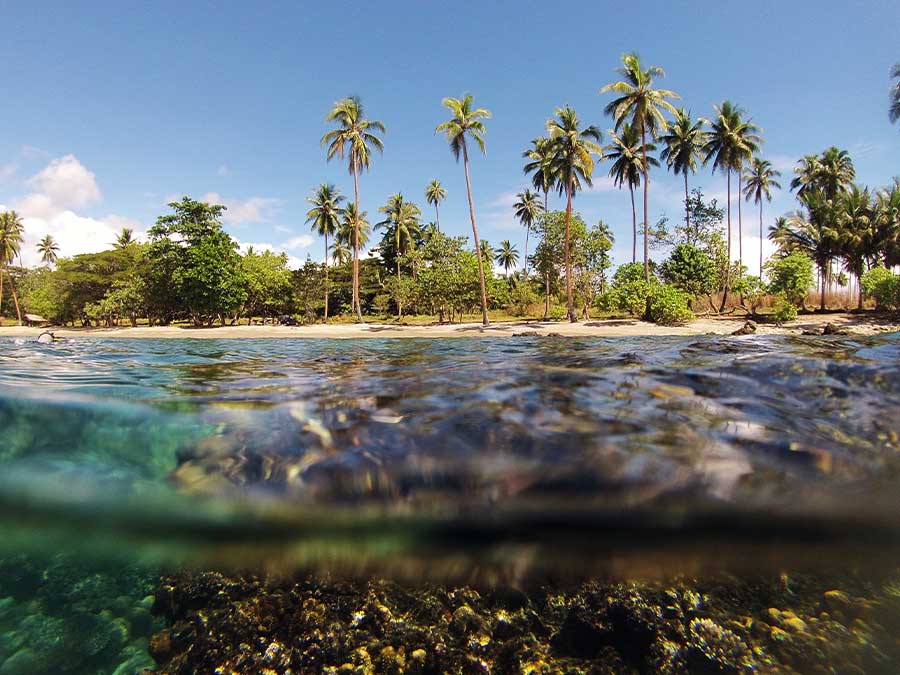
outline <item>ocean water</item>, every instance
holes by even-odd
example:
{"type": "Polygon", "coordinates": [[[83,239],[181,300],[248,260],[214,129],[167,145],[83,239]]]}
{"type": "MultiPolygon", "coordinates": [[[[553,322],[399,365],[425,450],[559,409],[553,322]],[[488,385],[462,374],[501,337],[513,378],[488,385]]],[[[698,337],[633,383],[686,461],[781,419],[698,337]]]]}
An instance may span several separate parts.
{"type": "MultiPolygon", "coordinates": [[[[900,614],[900,334],[868,338],[779,336],[570,339],[163,340],[71,339],[48,345],[9,339],[0,342],[0,673],[30,673],[257,672],[261,662],[273,672],[746,672],[896,672],[900,614]],[[237,620],[230,612],[255,596],[255,609],[303,578],[295,597],[366,596],[358,610],[339,609],[318,628],[343,623],[341,648],[290,646],[274,624],[238,657],[239,634],[213,648],[197,617],[215,624],[218,637],[237,620]],[[410,610],[388,584],[399,584],[423,606],[440,605],[425,633],[396,633],[397,617],[375,629],[354,616],[372,614],[372,596],[396,615],[410,610]],[[507,614],[528,611],[542,624],[506,635],[507,614]],[[527,600],[494,600],[496,589],[513,589],[527,600]],[[344,577],[359,585],[341,595],[331,586],[344,577]],[[841,659],[823,646],[842,644],[841,659]]],[[[299,627],[279,613],[293,640],[299,627]]]]}

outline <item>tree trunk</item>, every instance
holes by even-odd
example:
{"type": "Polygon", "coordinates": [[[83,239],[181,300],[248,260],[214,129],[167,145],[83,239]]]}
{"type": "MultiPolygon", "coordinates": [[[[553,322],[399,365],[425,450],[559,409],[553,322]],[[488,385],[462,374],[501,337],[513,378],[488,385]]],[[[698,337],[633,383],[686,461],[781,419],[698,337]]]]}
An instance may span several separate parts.
{"type": "Polygon", "coordinates": [[[435,202],[436,220],[436,227],[438,232],[440,232],[439,211],[437,202],[435,202]]]}
{"type": "Polygon", "coordinates": [[[324,261],[325,281],[325,295],[324,316],[323,323],[327,324],[328,316],[329,294],[329,279],[328,256],[328,234],[326,229],[325,236],[325,257],[324,261]]]}
{"type": "Polygon", "coordinates": [[[545,275],[545,307],[544,318],[545,320],[549,318],[550,306],[550,276],[548,271],[545,275]]]}
{"type": "Polygon", "coordinates": [[[689,231],[690,224],[689,219],[689,211],[688,202],[689,198],[688,189],[688,180],[687,169],[685,169],[683,173],[684,173],[685,204],[685,217],[686,227],[689,231]]]}
{"type": "Polygon", "coordinates": [[[742,253],[742,193],[741,189],[742,185],[742,167],[738,174],[738,188],[737,192],[738,196],[738,218],[739,234],[738,238],[739,256],[739,261],[738,272],[740,277],[743,260],[742,253]]]}
{"type": "Polygon", "coordinates": [[[642,154],[643,159],[642,166],[644,180],[643,191],[644,227],[644,233],[643,237],[644,245],[644,256],[645,278],[649,284],[650,279],[649,256],[649,242],[648,238],[649,232],[648,198],[649,176],[648,162],[646,152],[646,131],[643,118],[641,124],[642,154]]]}
{"type": "Polygon", "coordinates": [[[487,306],[485,278],[479,238],[476,223],[468,164],[467,148],[464,136],[462,142],[465,174],[470,217],[472,226],[476,256],[478,263],[481,298],[482,314],[482,322],[485,327],[490,324],[487,311],[487,306]]]}
{"type": "Polygon", "coordinates": [[[763,269],[763,218],[762,199],[760,196],[759,207],[759,223],[760,241],[759,264],[759,275],[760,281],[762,281],[763,269]]]}
{"type": "Polygon", "coordinates": [[[570,225],[572,210],[572,195],[573,189],[572,180],[570,179],[567,186],[567,199],[565,225],[565,239],[564,243],[565,263],[566,287],[566,295],[567,317],[571,323],[577,322],[577,318],[574,309],[570,248],[570,225]]]}
{"type": "Polygon", "coordinates": [[[633,186],[629,182],[633,220],[633,250],[632,263],[636,263],[637,247],[637,236],[636,213],[633,186]]]}
{"type": "Polygon", "coordinates": [[[731,211],[730,188],[730,168],[726,169],[727,183],[727,262],[723,295],[720,307],[720,313],[724,311],[727,300],[730,283],[731,259],[732,242],[731,231],[731,211]]]}
{"type": "Polygon", "coordinates": [[[354,195],[355,213],[353,252],[352,287],[352,310],[356,315],[356,319],[358,323],[362,323],[361,305],[359,295],[359,212],[358,166],[354,162],[353,167],[354,195]]]}
{"type": "Polygon", "coordinates": [[[524,277],[527,282],[528,258],[528,248],[530,228],[530,223],[526,225],[526,239],[525,243],[524,264],[524,277]]]}
{"type": "Polygon", "coordinates": [[[826,308],[825,300],[826,286],[826,280],[827,268],[823,267],[820,270],[820,309],[823,313],[826,308]]]}
{"type": "Polygon", "coordinates": [[[11,274],[8,267],[7,267],[6,271],[11,293],[13,297],[17,315],[19,327],[23,325],[23,320],[22,315],[17,296],[17,294],[11,274]]]}
{"type": "Polygon", "coordinates": [[[0,323],[2,323],[2,311],[3,289],[3,270],[0,266],[0,323]]]}

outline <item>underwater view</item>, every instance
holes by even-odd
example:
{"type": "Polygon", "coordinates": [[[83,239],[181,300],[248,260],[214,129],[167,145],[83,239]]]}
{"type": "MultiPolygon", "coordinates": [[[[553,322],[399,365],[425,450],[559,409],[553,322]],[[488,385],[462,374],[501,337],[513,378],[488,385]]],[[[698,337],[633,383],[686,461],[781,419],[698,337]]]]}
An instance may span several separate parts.
{"type": "Polygon", "coordinates": [[[67,339],[46,346],[26,339],[4,339],[0,353],[0,675],[186,673],[827,673],[895,673],[900,665],[900,334],[880,336],[766,336],[730,337],[275,340],[67,339]]]}

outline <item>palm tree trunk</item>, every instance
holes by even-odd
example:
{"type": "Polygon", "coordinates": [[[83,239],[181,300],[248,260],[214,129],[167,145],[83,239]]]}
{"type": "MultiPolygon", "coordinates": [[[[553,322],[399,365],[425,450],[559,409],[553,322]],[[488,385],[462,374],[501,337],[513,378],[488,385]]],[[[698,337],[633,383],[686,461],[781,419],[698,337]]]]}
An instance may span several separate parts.
{"type": "Polygon", "coordinates": [[[823,313],[826,308],[825,300],[827,267],[824,266],[820,268],[820,309],[823,313]]]}
{"type": "Polygon", "coordinates": [[[547,212],[548,208],[548,189],[545,189],[544,192],[545,197],[544,202],[544,209],[545,213],[547,212]]]}
{"type": "Polygon", "coordinates": [[[574,309],[572,281],[571,259],[570,252],[570,225],[572,210],[572,195],[573,189],[572,180],[570,179],[567,186],[567,199],[565,225],[565,240],[564,244],[565,260],[566,290],[567,315],[570,322],[578,322],[574,309]]]}
{"type": "Polygon", "coordinates": [[[644,256],[645,278],[648,284],[650,280],[649,257],[649,243],[648,236],[649,232],[648,211],[648,198],[649,176],[646,142],[646,131],[643,117],[641,123],[642,155],[643,160],[642,164],[642,168],[644,180],[643,189],[644,229],[643,239],[644,243],[644,256]]]}
{"type": "Polygon", "coordinates": [[[762,280],[763,268],[763,217],[762,200],[760,197],[759,206],[759,225],[760,241],[759,264],[759,275],[760,281],[762,280]]]}
{"type": "Polygon", "coordinates": [[[437,202],[435,202],[436,218],[436,225],[438,232],[440,232],[439,211],[437,202]]]}
{"type": "Polygon", "coordinates": [[[686,227],[689,229],[690,224],[689,217],[688,198],[689,200],[688,187],[688,178],[687,171],[685,168],[684,173],[685,204],[685,217],[686,227]]]}
{"type": "Polygon", "coordinates": [[[2,311],[3,289],[3,270],[0,266],[0,323],[2,323],[2,311]]]}
{"type": "Polygon", "coordinates": [[[862,311],[863,307],[863,292],[861,284],[861,271],[856,275],[857,279],[857,286],[858,296],[857,309],[862,311]]]}
{"type": "Polygon", "coordinates": [[[23,325],[22,315],[18,300],[17,295],[11,274],[8,267],[7,267],[6,271],[11,293],[13,297],[18,319],[19,326],[23,325]]]}
{"type": "Polygon", "coordinates": [[[358,177],[358,169],[355,162],[353,168],[355,215],[354,230],[353,255],[352,284],[352,310],[356,315],[357,322],[362,323],[361,305],[359,295],[359,200],[358,177]]]}
{"type": "Polygon", "coordinates": [[[633,220],[633,250],[632,263],[636,263],[637,247],[637,236],[636,213],[633,186],[629,182],[633,220]]]}
{"type": "Polygon", "coordinates": [[[738,271],[740,276],[743,261],[742,252],[742,198],[741,200],[742,193],[741,189],[742,183],[742,168],[738,174],[738,188],[737,192],[738,200],[738,218],[739,234],[738,238],[739,254],[739,262],[738,271]]]}
{"type": "Polygon", "coordinates": [[[329,291],[328,260],[328,235],[326,230],[325,235],[325,257],[324,261],[325,279],[325,295],[324,318],[323,323],[327,324],[328,316],[329,291]]]}
{"type": "Polygon", "coordinates": [[[730,283],[731,259],[732,242],[730,186],[730,168],[726,168],[727,184],[727,263],[725,277],[725,282],[723,292],[723,296],[720,307],[720,313],[724,311],[727,300],[730,283]]]}
{"type": "Polygon", "coordinates": [[[490,323],[488,318],[486,293],[485,278],[479,238],[477,229],[473,202],[468,164],[467,148],[464,136],[462,142],[466,183],[469,208],[474,240],[476,256],[478,263],[482,310],[482,322],[485,327],[490,323]]]}
{"type": "Polygon", "coordinates": [[[528,248],[530,229],[530,222],[526,226],[526,235],[524,259],[524,277],[527,282],[528,258],[528,248]]]}
{"type": "Polygon", "coordinates": [[[544,319],[549,318],[550,306],[550,276],[549,271],[545,273],[545,306],[544,319]]]}

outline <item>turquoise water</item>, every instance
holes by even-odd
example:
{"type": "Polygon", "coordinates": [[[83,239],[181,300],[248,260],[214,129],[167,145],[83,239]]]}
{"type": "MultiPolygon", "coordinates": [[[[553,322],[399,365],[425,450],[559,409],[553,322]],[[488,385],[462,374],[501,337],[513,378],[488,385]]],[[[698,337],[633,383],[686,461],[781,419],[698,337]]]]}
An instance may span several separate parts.
{"type": "Polygon", "coordinates": [[[421,340],[64,340],[47,347],[23,340],[0,340],[0,558],[0,672],[137,672],[148,665],[147,636],[161,624],[148,614],[159,570],[221,568],[338,571],[408,578],[474,579],[493,584],[535,575],[621,578],[795,568],[832,573],[851,567],[875,578],[896,571],[900,539],[900,335],[876,337],[700,337],[585,339],[524,338],[421,340]],[[84,592],[62,591],[52,581],[61,575],[84,592]],[[74,645],[93,644],[84,655],[74,645]]]}

